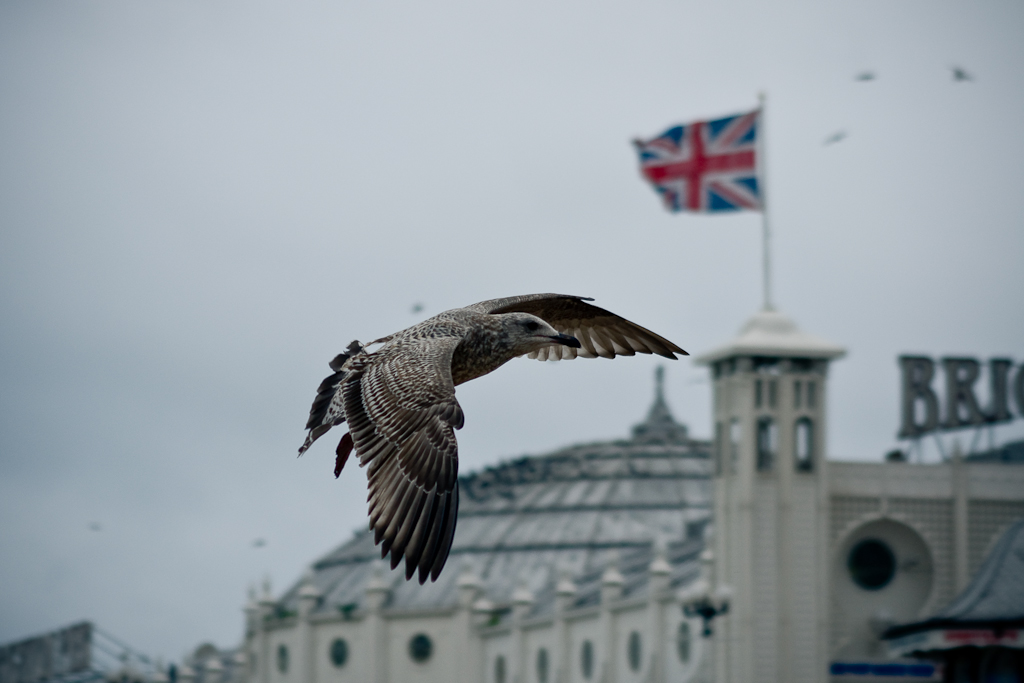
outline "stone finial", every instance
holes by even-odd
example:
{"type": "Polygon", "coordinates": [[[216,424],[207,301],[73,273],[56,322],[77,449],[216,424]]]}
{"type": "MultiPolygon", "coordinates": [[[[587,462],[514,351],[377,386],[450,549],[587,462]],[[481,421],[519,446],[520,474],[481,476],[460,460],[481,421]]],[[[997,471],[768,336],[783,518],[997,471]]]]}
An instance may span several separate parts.
{"type": "Polygon", "coordinates": [[[493,626],[500,622],[500,616],[495,604],[484,594],[481,592],[480,596],[473,602],[471,609],[473,620],[476,626],[493,626]]]}
{"type": "Polygon", "coordinates": [[[460,607],[467,609],[471,608],[478,594],[482,590],[483,582],[476,573],[471,562],[467,559],[462,565],[461,570],[456,582],[459,595],[459,601],[460,607]]]}
{"type": "Polygon", "coordinates": [[[619,553],[613,550],[609,555],[601,580],[602,585],[614,585],[621,586],[624,582],[624,578],[618,569],[619,557],[619,553]]]}
{"type": "Polygon", "coordinates": [[[625,580],[618,568],[619,556],[618,551],[613,551],[610,555],[605,569],[601,578],[601,600],[603,604],[621,598],[623,587],[625,580]]]}
{"type": "Polygon", "coordinates": [[[259,599],[259,603],[262,605],[268,604],[273,605],[275,601],[272,594],[272,587],[270,575],[267,575],[262,582],[262,593],[259,599]]]}
{"type": "Polygon", "coordinates": [[[667,560],[667,555],[668,543],[665,537],[664,533],[658,532],[652,542],[653,558],[649,568],[649,572],[654,575],[669,574],[671,571],[671,567],[667,560]]]}
{"type": "Polygon", "coordinates": [[[559,574],[558,580],[556,584],[556,595],[561,596],[571,597],[575,596],[577,589],[576,585],[574,581],[572,572],[568,569],[562,569],[559,574]]]}
{"type": "Polygon", "coordinates": [[[306,572],[303,578],[303,581],[298,591],[299,612],[301,616],[306,617],[316,608],[322,596],[321,592],[317,587],[314,580],[314,573],[311,567],[306,572]]]}
{"type": "Polygon", "coordinates": [[[709,548],[706,548],[699,554],[700,570],[701,577],[704,578],[710,584],[713,580],[714,560],[715,560],[713,551],[709,548]]]}
{"type": "Polygon", "coordinates": [[[528,585],[526,578],[521,576],[511,596],[511,598],[513,605],[531,605],[534,601],[534,596],[528,585]]]}
{"type": "Polygon", "coordinates": [[[484,595],[482,595],[473,603],[472,608],[473,612],[481,614],[490,614],[494,612],[496,605],[484,595]]]}
{"type": "Polygon", "coordinates": [[[378,560],[373,562],[371,571],[371,575],[364,589],[366,604],[367,608],[372,612],[377,612],[382,608],[390,593],[390,586],[385,578],[385,567],[382,561],[378,560]]]}
{"type": "Polygon", "coordinates": [[[274,613],[276,604],[272,594],[271,585],[271,580],[268,574],[264,579],[262,583],[262,592],[257,602],[258,612],[256,616],[258,625],[265,626],[264,620],[274,613]]]}
{"type": "Polygon", "coordinates": [[[534,596],[528,585],[525,575],[521,575],[517,583],[516,587],[513,591],[511,597],[513,608],[513,616],[515,620],[520,620],[526,616],[534,602],[534,596]]]}
{"type": "Polygon", "coordinates": [[[667,559],[667,545],[661,536],[654,542],[654,557],[649,565],[648,570],[650,577],[651,594],[662,592],[668,588],[671,571],[671,566],[667,559]]]}
{"type": "Polygon", "coordinates": [[[576,597],[577,589],[572,573],[568,568],[564,568],[559,571],[559,575],[555,587],[556,599],[555,606],[556,612],[563,612],[569,609],[572,605],[576,597]]]}
{"type": "Polygon", "coordinates": [[[251,634],[258,630],[259,626],[260,604],[257,595],[257,591],[255,585],[250,585],[247,591],[247,600],[243,610],[245,616],[246,630],[247,634],[251,634]]]}
{"type": "Polygon", "coordinates": [[[609,565],[603,573],[601,580],[602,586],[616,586],[620,587],[624,584],[625,580],[616,565],[609,565]]]}
{"type": "Polygon", "coordinates": [[[304,572],[301,586],[299,591],[299,595],[320,594],[320,592],[317,588],[315,582],[315,570],[311,567],[304,572]]]}

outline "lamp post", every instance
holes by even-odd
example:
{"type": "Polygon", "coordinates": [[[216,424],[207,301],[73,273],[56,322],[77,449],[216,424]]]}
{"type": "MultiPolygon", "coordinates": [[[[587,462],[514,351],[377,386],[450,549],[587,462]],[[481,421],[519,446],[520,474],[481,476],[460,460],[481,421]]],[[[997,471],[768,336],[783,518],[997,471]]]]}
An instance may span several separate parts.
{"type": "MultiPolygon", "coordinates": [[[[707,637],[713,635],[712,621],[717,617],[728,613],[730,604],[731,590],[724,586],[720,586],[714,592],[708,591],[708,587],[705,583],[703,586],[695,586],[700,592],[696,592],[687,600],[683,604],[683,613],[688,617],[701,617],[703,621],[703,629],[702,636],[707,637]]],[[[700,581],[696,583],[704,583],[700,581]]]]}
{"type": "Polygon", "coordinates": [[[732,596],[732,588],[723,584],[712,590],[711,585],[713,554],[710,550],[705,550],[700,554],[701,574],[698,579],[680,592],[679,596],[684,615],[688,617],[701,617],[703,621],[703,637],[707,638],[713,635],[712,623],[715,618],[728,613],[732,596]]]}

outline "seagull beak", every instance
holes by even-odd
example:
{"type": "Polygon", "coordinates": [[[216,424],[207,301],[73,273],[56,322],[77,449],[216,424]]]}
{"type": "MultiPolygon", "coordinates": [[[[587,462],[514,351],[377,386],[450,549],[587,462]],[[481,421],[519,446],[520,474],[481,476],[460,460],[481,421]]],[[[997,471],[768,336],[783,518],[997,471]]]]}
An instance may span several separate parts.
{"type": "Polygon", "coordinates": [[[572,336],[564,334],[560,334],[558,335],[549,337],[553,342],[575,348],[581,348],[581,344],[578,339],[572,336]]]}

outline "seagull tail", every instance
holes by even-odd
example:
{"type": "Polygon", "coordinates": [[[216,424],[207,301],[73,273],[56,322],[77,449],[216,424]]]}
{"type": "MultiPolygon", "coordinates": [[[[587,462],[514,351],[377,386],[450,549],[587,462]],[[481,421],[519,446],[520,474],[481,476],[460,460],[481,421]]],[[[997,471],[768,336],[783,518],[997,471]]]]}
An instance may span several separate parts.
{"type": "Polygon", "coordinates": [[[363,353],[365,347],[356,339],[349,344],[345,352],[336,356],[329,364],[334,373],[323,380],[318,388],[318,392],[310,411],[306,426],[309,432],[298,452],[299,457],[321,436],[332,427],[346,421],[341,402],[334,400],[339,388],[343,384],[349,373],[347,366],[348,361],[354,357],[363,353]]]}

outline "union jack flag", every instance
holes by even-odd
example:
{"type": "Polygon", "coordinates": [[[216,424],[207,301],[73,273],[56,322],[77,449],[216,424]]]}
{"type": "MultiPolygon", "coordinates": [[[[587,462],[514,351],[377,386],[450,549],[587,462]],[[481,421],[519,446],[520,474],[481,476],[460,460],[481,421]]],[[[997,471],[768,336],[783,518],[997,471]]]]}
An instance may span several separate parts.
{"type": "Polygon", "coordinates": [[[668,211],[715,212],[762,209],[762,200],[756,166],[756,143],[761,111],[755,111],[710,121],[700,121],[673,127],[653,139],[633,141],[639,155],[641,173],[661,195],[668,211]]]}

